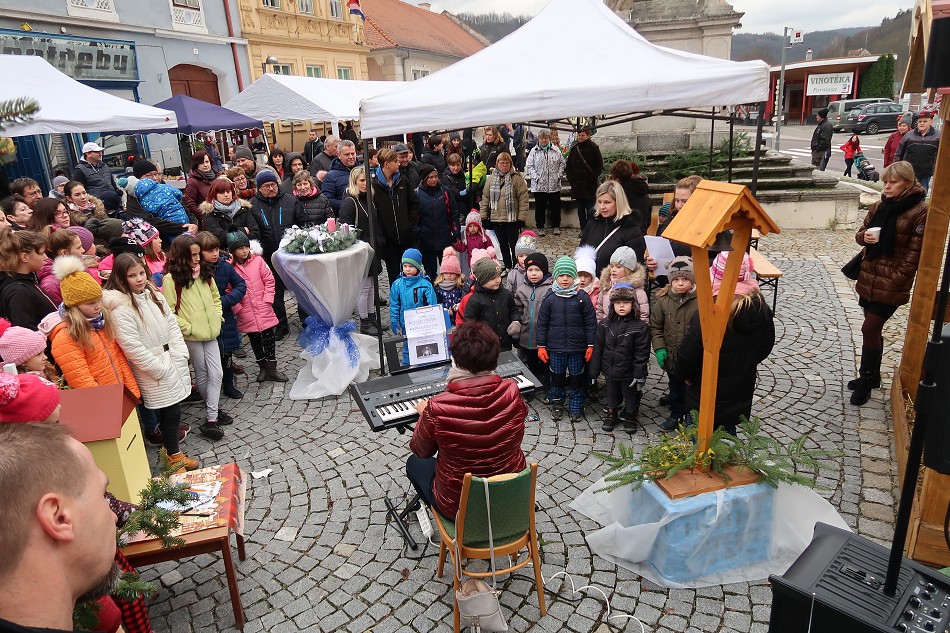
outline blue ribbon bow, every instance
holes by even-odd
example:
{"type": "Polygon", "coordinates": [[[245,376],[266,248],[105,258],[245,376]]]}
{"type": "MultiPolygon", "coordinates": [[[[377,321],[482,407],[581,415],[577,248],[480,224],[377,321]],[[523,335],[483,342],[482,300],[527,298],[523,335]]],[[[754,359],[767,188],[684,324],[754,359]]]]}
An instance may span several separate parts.
{"type": "Polygon", "coordinates": [[[347,321],[338,326],[334,326],[329,322],[323,320],[318,316],[312,315],[307,317],[305,321],[306,327],[297,337],[298,344],[309,353],[316,356],[324,352],[330,344],[331,335],[334,334],[344,343],[351,368],[356,367],[360,360],[360,350],[351,335],[356,329],[356,325],[351,321],[347,321]]]}

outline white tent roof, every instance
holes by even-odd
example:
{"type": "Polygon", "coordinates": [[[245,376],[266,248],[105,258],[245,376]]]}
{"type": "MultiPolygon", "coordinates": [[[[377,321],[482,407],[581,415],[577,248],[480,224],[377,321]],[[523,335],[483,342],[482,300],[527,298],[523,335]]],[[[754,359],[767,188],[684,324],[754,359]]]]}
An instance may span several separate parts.
{"type": "Polygon", "coordinates": [[[173,111],[160,109],[130,101],[87,86],[58,71],[43,58],[31,56],[0,55],[0,101],[29,98],[37,102],[40,107],[32,122],[10,126],[2,132],[6,136],[24,136],[38,134],[103,132],[127,130],[161,130],[178,128],[177,118],[173,111]]]}
{"type": "Polygon", "coordinates": [[[420,80],[406,84],[385,95],[365,99],[361,105],[361,135],[374,137],[421,130],[455,129],[491,123],[561,119],[566,117],[733,105],[767,100],[770,68],[763,61],[733,62],[653,45],[627,25],[600,0],[552,0],[536,16],[512,34],[473,55],[420,80]]]}
{"type": "Polygon", "coordinates": [[[333,122],[359,119],[359,100],[380,94],[397,86],[395,82],[346,80],[265,74],[224,106],[229,109],[253,118],[270,121],[322,121],[333,122]]]}

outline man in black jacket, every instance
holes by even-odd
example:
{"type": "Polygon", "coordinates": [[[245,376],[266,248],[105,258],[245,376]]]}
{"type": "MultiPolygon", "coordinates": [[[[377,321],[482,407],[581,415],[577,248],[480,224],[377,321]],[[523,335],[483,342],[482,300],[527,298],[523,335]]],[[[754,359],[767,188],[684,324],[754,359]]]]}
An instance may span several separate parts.
{"type": "Polygon", "coordinates": [[[118,210],[121,206],[122,195],[109,167],[103,160],[104,148],[94,142],[86,142],[82,149],[83,157],[74,169],[71,179],[82,183],[88,193],[102,200],[106,209],[111,212],[118,210]]]}
{"type": "Polygon", "coordinates": [[[271,262],[272,255],[277,250],[284,231],[294,225],[297,212],[297,202],[294,196],[280,191],[277,175],[273,171],[261,170],[256,177],[257,193],[252,200],[252,211],[261,231],[261,243],[264,250],[265,262],[270,266],[275,278],[275,295],[273,307],[279,322],[276,332],[278,340],[284,338],[289,332],[285,302],[285,285],[271,262]]]}
{"type": "Polygon", "coordinates": [[[414,191],[418,187],[420,182],[419,167],[418,163],[410,159],[410,149],[406,144],[400,143],[393,148],[397,156],[400,175],[408,184],[410,189],[414,191]]]}
{"type": "Polygon", "coordinates": [[[324,143],[319,138],[317,130],[312,129],[308,131],[309,138],[305,145],[303,152],[303,162],[308,166],[324,148],[324,143]]]}
{"type": "Polygon", "coordinates": [[[931,180],[934,173],[938,147],[942,136],[932,126],[933,112],[925,110],[919,113],[916,128],[909,131],[902,137],[895,153],[895,161],[909,161],[914,168],[915,176],[920,182],[925,191],[929,190],[931,180]]]}
{"type": "Polygon", "coordinates": [[[818,124],[813,132],[810,147],[812,154],[812,165],[819,170],[824,171],[830,158],[833,129],[831,124],[827,121],[828,109],[824,108],[817,112],[817,116],[818,124]]]}

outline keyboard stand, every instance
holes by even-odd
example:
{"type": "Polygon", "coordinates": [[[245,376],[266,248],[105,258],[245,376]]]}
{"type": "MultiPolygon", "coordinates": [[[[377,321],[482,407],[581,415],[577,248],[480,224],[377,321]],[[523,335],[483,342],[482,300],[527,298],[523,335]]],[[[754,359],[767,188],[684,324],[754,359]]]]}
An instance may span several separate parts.
{"type": "MultiPolygon", "coordinates": [[[[387,495],[384,500],[387,510],[387,515],[394,523],[396,528],[408,546],[414,551],[418,550],[418,544],[414,539],[409,532],[405,521],[418,507],[421,502],[420,494],[415,493],[405,508],[401,512],[387,495]]],[[[405,434],[407,430],[410,432],[414,431],[414,424],[408,424],[404,426],[397,427],[397,431],[401,435],[405,434]]]]}

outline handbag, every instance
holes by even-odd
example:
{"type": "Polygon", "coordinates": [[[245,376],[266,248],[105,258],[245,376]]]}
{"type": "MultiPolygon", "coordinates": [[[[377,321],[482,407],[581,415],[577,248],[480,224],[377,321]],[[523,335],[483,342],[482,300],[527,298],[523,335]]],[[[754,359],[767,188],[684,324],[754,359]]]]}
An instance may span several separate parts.
{"type": "Polygon", "coordinates": [[[849,279],[853,280],[857,280],[859,276],[861,265],[865,256],[865,250],[863,248],[849,261],[841,268],[841,272],[849,279]]]}
{"type": "MultiPolygon", "coordinates": [[[[496,579],[488,481],[483,480],[487,512],[489,544],[491,560],[492,586],[479,579],[471,578],[464,581],[456,592],[456,599],[462,627],[471,627],[475,633],[508,631],[508,627],[501,610],[499,599],[500,591],[496,589],[496,579]]],[[[457,540],[454,542],[456,554],[455,558],[457,569],[453,570],[461,581],[461,558],[457,540]]]]}

